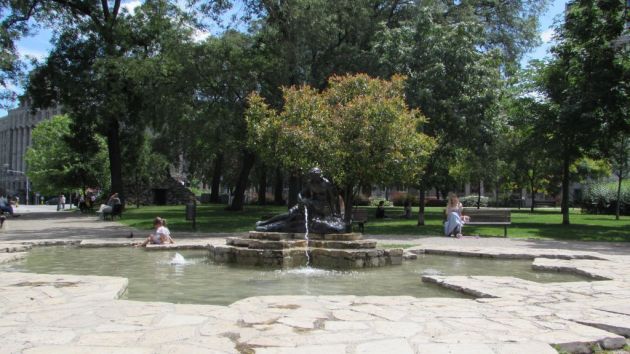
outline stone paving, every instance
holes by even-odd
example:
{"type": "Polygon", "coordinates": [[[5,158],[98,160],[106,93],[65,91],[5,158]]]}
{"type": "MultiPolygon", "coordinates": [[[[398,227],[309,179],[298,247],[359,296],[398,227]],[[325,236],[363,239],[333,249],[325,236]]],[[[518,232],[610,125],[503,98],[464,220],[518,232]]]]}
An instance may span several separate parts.
{"type": "MultiPolygon", "coordinates": [[[[328,353],[426,353],[535,354],[556,353],[555,347],[567,352],[590,353],[595,346],[616,351],[626,345],[630,329],[630,255],[610,246],[610,252],[591,252],[586,246],[567,249],[533,246],[533,242],[514,242],[477,239],[416,238],[411,252],[449,254],[456,256],[531,258],[534,268],[578,273],[600,280],[585,282],[542,284],[509,277],[466,276],[425,276],[417,281],[431,282],[472,295],[474,299],[359,296],[275,296],[247,298],[226,306],[176,304],[119,300],[127,285],[127,279],[113,277],[54,275],[6,272],[0,273],[0,353],[328,353]]],[[[130,232],[141,233],[111,222],[107,223],[70,215],[33,217],[26,214],[24,218],[12,219],[8,228],[0,232],[0,262],[16,261],[33,247],[50,244],[72,244],[80,247],[129,246],[132,239],[126,237],[130,232]],[[60,233],[55,229],[59,225],[64,225],[60,233]]],[[[224,243],[224,235],[177,235],[177,243],[170,248],[201,248],[224,243]]]]}

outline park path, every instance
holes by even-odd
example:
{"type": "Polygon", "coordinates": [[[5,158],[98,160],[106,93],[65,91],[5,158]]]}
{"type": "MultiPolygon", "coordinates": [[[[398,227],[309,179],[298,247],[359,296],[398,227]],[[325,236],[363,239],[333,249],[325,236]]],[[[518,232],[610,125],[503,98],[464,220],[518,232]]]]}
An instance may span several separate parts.
{"type": "MultiPolygon", "coordinates": [[[[375,236],[387,243],[413,243],[412,252],[484,257],[531,258],[535,268],[575,272],[600,281],[542,284],[509,277],[427,275],[417,279],[473,295],[473,299],[355,296],[272,296],[246,298],[228,306],[192,305],[118,300],[128,285],[125,278],[0,272],[0,353],[324,353],[479,353],[484,354],[555,353],[554,345],[567,352],[588,353],[595,345],[621,353],[630,333],[630,254],[626,245],[522,240],[396,236],[375,236]]],[[[14,261],[24,256],[31,247],[49,244],[74,244],[80,246],[127,245],[131,240],[125,236],[139,232],[114,222],[107,222],[66,212],[34,210],[16,218],[10,218],[4,230],[0,231],[0,263],[14,261]]],[[[176,247],[207,247],[224,242],[225,235],[182,234],[178,235],[176,247]]]]}

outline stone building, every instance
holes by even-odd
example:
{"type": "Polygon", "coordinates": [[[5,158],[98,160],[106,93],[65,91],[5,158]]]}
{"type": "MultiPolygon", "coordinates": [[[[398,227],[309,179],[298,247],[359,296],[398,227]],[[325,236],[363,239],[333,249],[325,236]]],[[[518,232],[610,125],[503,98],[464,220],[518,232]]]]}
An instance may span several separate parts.
{"type": "Polygon", "coordinates": [[[61,114],[61,107],[57,107],[43,110],[38,110],[33,114],[27,104],[22,106],[9,110],[8,115],[4,117],[0,117],[0,189],[11,195],[17,195],[21,198],[25,198],[27,189],[27,179],[24,173],[26,171],[25,158],[26,149],[31,145],[32,131],[41,121],[49,119],[56,115],[61,114]]]}

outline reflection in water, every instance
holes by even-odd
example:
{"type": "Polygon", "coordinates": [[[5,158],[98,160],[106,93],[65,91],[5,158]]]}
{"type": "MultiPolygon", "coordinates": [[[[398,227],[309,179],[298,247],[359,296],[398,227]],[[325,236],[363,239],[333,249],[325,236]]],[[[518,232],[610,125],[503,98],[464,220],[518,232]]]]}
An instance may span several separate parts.
{"type": "Polygon", "coordinates": [[[290,269],[252,268],[212,263],[208,258],[208,252],[200,250],[160,251],[149,251],[131,248],[97,248],[48,247],[33,249],[25,260],[1,267],[2,270],[58,274],[74,274],[120,276],[129,278],[129,286],[125,299],[182,303],[229,304],[237,300],[252,296],[279,295],[407,295],[419,297],[461,297],[465,296],[421,281],[422,275],[486,275],[513,276],[538,282],[575,281],[584,279],[573,275],[532,271],[530,261],[501,260],[470,257],[455,257],[432,255],[420,255],[418,260],[405,262],[400,266],[345,271],[313,268],[307,267],[290,269]]]}

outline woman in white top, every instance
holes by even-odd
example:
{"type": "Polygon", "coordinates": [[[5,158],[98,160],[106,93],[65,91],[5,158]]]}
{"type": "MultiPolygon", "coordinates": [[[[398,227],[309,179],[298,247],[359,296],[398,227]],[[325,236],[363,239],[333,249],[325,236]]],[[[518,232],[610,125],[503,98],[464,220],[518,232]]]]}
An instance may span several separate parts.
{"type": "Polygon", "coordinates": [[[469,221],[469,216],[462,216],[463,207],[458,198],[454,193],[449,193],[448,197],[448,201],[446,211],[447,219],[444,225],[445,231],[445,236],[453,236],[458,238],[462,236],[462,230],[464,223],[469,221]]]}
{"type": "Polygon", "coordinates": [[[138,247],[140,246],[145,247],[148,243],[155,244],[162,244],[169,243],[173,245],[174,241],[170,235],[170,230],[166,226],[166,219],[160,218],[161,217],[156,217],[153,224],[155,229],[154,233],[152,233],[147,237],[143,243],[137,244],[134,246],[138,247]]]}

